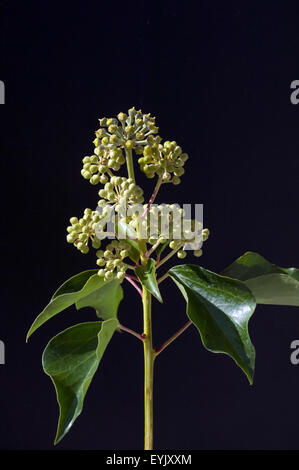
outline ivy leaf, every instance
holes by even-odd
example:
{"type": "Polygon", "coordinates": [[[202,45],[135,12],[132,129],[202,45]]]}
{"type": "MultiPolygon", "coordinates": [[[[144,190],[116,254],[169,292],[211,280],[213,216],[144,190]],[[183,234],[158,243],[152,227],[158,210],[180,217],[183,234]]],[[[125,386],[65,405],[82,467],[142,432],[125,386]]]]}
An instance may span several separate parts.
{"type": "Polygon", "coordinates": [[[170,240],[166,240],[164,243],[160,243],[154,252],[155,253],[157,257],[161,255],[162,253],[169,245],[170,240]]]}
{"type": "Polygon", "coordinates": [[[243,281],[251,291],[255,297],[257,303],[262,304],[287,305],[299,306],[299,270],[295,268],[281,268],[271,263],[257,253],[251,252],[247,252],[235,261],[220,274],[238,279],[243,281]]]}
{"type": "Polygon", "coordinates": [[[88,322],[75,325],[65,330],[50,340],[44,351],[42,358],[42,362],[45,373],[51,377],[55,388],[60,411],[58,426],[55,441],[55,445],[61,440],[70,429],[76,419],[81,413],[85,396],[94,375],[98,367],[106,348],[110,341],[113,334],[117,327],[118,323],[117,319],[110,319],[103,322],[88,322]]]}
{"type": "Polygon", "coordinates": [[[255,300],[249,289],[240,281],[219,275],[195,265],[179,265],[170,269],[168,273],[180,289],[187,303],[187,315],[199,331],[203,345],[210,351],[229,355],[244,372],[252,385],[254,371],[255,351],[250,339],[248,331],[248,322],[255,309],[255,300]]]}
{"type": "Polygon", "coordinates": [[[77,310],[86,307],[91,307],[95,309],[98,317],[104,320],[111,318],[116,318],[119,304],[123,298],[123,290],[119,282],[115,280],[111,280],[113,281],[107,282],[100,288],[76,302],[76,306],[77,310]]]}
{"type": "Polygon", "coordinates": [[[163,302],[158,286],[156,278],[155,261],[154,259],[150,258],[149,258],[146,265],[144,266],[140,266],[135,269],[135,272],[140,281],[150,293],[156,297],[159,302],[163,303],[163,302]]]}
{"type": "Polygon", "coordinates": [[[68,307],[97,290],[102,288],[104,284],[108,284],[104,280],[97,275],[97,270],[88,270],[90,271],[85,271],[74,276],[65,282],[54,294],[50,302],[45,308],[37,317],[33,323],[27,335],[26,342],[34,331],[35,331],[48,320],[68,307]]]}

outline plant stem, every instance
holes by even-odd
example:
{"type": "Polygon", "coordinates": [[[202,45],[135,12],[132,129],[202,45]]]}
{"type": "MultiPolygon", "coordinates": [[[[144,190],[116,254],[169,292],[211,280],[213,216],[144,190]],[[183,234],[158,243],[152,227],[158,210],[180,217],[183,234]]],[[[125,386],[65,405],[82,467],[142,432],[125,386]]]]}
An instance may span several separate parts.
{"type": "Polygon", "coordinates": [[[142,292],[140,288],[129,275],[125,275],[125,279],[133,285],[136,290],[137,290],[141,297],[143,296],[142,292]]]}
{"type": "Polygon", "coordinates": [[[138,338],[139,340],[143,341],[143,336],[140,334],[129,328],[124,326],[125,325],[119,324],[118,327],[123,331],[129,333],[134,336],[138,338]]]}
{"type": "Polygon", "coordinates": [[[148,212],[151,206],[151,205],[154,201],[156,197],[162,183],[162,177],[159,177],[156,184],[155,188],[151,196],[146,208],[145,209],[141,217],[143,218],[148,212]]]}
{"type": "Polygon", "coordinates": [[[153,381],[154,363],[155,355],[152,344],[151,308],[151,295],[143,285],[143,294],[142,298],[143,306],[143,312],[144,330],[143,334],[144,354],[144,415],[145,419],[144,426],[144,450],[153,450],[153,381]]]}
{"type": "Polygon", "coordinates": [[[127,148],[125,149],[126,159],[127,169],[128,173],[128,177],[133,179],[135,183],[134,168],[132,154],[132,149],[127,149],[127,148]]]}
{"type": "Polygon", "coordinates": [[[162,282],[164,281],[162,280],[165,280],[169,275],[167,271],[163,276],[160,277],[157,281],[158,284],[162,282]]]}
{"type": "Polygon", "coordinates": [[[165,342],[158,348],[155,351],[155,356],[157,356],[159,354],[170,344],[186,330],[192,323],[191,321],[188,321],[186,324],[173,335],[165,342]]]}
{"type": "Polygon", "coordinates": [[[174,249],[166,256],[160,261],[157,263],[156,268],[160,267],[163,264],[171,258],[184,244],[183,242],[182,244],[181,244],[175,249],[174,249]]]}

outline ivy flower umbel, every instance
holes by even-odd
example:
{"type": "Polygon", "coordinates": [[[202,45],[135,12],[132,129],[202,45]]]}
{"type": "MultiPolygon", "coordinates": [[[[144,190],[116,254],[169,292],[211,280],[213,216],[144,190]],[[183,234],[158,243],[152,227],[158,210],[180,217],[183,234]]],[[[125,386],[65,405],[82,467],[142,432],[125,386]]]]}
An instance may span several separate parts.
{"type": "Polygon", "coordinates": [[[127,241],[123,240],[123,241],[114,240],[106,246],[105,250],[99,250],[96,252],[97,260],[97,265],[102,269],[99,269],[98,274],[99,276],[104,278],[106,281],[111,280],[115,278],[121,282],[125,277],[125,273],[129,266],[122,260],[127,257],[129,253],[127,241]]]}
{"type": "Polygon", "coordinates": [[[95,234],[95,229],[97,225],[103,217],[103,215],[100,215],[98,211],[92,211],[90,208],[85,209],[83,217],[79,219],[76,217],[72,217],[70,220],[71,225],[67,227],[68,234],[66,238],[68,243],[72,243],[78,250],[85,254],[89,252],[89,248],[88,244],[90,239],[92,242],[92,247],[96,249],[100,248],[101,242],[95,234]]]}
{"type": "MultiPolygon", "coordinates": [[[[202,222],[195,219],[186,219],[184,210],[175,204],[162,204],[160,205],[152,205],[145,217],[140,219],[139,215],[133,215],[127,223],[135,230],[140,223],[142,230],[142,234],[146,239],[146,243],[152,245],[150,252],[154,252],[157,247],[163,243],[164,249],[168,247],[177,252],[177,256],[182,259],[186,257],[187,253],[191,251],[190,247],[187,249],[188,244],[192,243],[194,247],[193,252],[194,256],[199,257],[202,255],[202,251],[198,246],[209,238],[209,230],[203,227],[202,222]]],[[[143,207],[146,208],[145,204],[143,207]]]]}
{"type": "Polygon", "coordinates": [[[155,174],[162,178],[162,182],[171,182],[175,185],[180,184],[180,178],[184,173],[185,171],[183,167],[188,158],[187,154],[182,152],[182,148],[174,141],[165,141],[164,144],[154,142],[151,144],[145,146],[143,152],[143,156],[138,159],[141,171],[143,171],[148,178],[153,178],[155,174]]]}
{"type": "Polygon", "coordinates": [[[83,166],[81,173],[84,178],[89,180],[91,184],[95,185],[99,183],[105,184],[108,180],[108,175],[112,176],[112,170],[117,172],[126,161],[125,155],[126,151],[134,149],[136,154],[142,154],[145,145],[152,145],[161,141],[161,137],[157,136],[158,128],[155,124],[155,118],[148,114],[143,114],[141,110],[137,111],[134,107],[129,110],[127,114],[120,112],[116,118],[105,118],[99,119],[100,127],[95,133],[96,137],[93,142],[95,146],[93,155],[84,157],[83,160],[83,166]]]}
{"type": "MultiPolygon", "coordinates": [[[[100,190],[98,194],[101,198],[106,199],[110,203],[114,205],[116,212],[120,210],[122,206],[130,204],[142,204],[144,200],[143,195],[143,191],[141,187],[135,184],[134,180],[130,178],[112,176],[109,182],[105,184],[104,188],[100,190]]],[[[103,205],[102,201],[99,201],[99,206],[103,205]]]]}

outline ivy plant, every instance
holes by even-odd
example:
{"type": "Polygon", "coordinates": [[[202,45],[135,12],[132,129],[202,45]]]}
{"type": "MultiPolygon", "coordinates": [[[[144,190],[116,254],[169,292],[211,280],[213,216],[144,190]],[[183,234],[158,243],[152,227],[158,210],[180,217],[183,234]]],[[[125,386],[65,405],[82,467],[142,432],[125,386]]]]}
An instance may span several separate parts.
{"type": "Polygon", "coordinates": [[[71,217],[66,241],[85,254],[92,248],[96,256],[94,268],[73,276],[58,288],[45,308],[35,320],[28,333],[27,338],[47,321],[70,306],[78,309],[91,306],[95,311],[95,321],[80,323],[70,327],[53,337],[45,348],[42,358],[43,369],[51,378],[55,388],[59,407],[59,418],[55,442],[59,442],[69,431],[82,410],[87,391],[113,335],[123,331],[133,335],[144,344],[144,396],[145,420],[144,449],[153,449],[153,388],[154,364],[160,354],[190,326],[195,326],[203,344],[209,351],[229,355],[253,384],[255,351],[248,332],[248,322],[258,304],[299,305],[299,269],[277,267],[256,253],[248,252],[241,256],[219,275],[197,264],[180,264],[165,270],[165,265],[174,255],[183,260],[191,250],[197,259],[202,255],[202,244],[209,238],[209,230],[203,228],[202,221],[187,218],[184,210],[174,204],[154,204],[161,186],[166,184],[179,185],[188,156],[175,141],[163,141],[158,132],[154,117],[131,108],[127,114],[120,112],[116,118],[99,119],[100,128],[95,132],[93,155],[83,157],[82,176],[93,185],[101,187],[98,192],[100,199],[93,210],[88,207],[81,218],[71,217]],[[153,348],[151,312],[152,302],[163,303],[159,286],[168,276],[186,300],[187,323],[158,348],[153,348]],[[139,293],[143,314],[143,332],[139,333],[121,324],[118,319],[118,309],[123,296],[123,286],[125,282],[139,293]],[[153,193],[145,203],[142,188],[136,183],[135,172],[137,166],[147,178],[156,180],[153,193]],[[115,175],[120,170],[123,176],[115,175]]]}

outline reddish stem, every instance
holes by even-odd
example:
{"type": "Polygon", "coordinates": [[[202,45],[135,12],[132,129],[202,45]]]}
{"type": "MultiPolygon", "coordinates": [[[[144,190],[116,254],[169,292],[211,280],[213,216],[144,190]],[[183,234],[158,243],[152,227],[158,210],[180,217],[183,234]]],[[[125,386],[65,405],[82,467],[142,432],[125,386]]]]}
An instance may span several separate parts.
{"type": "Polygon", "coordinates": [[[147,206],[144,211],[141,217],[142,218],[144,218],[148,212],[152,203],[153,203],[156,197],[162,183],[162,179],[160,177],[157,182],[156,186],[148,202],[147,206]]]}
{"type": "Polygon", "coordinates": [[[142,299],[142,291],[137,285],[132,278],[128,276],[130,275],[125,275],[125,279],[133,285],[140,295],[142,299]]]}
{"type": "Polygon", "coordinates": [[[127,332],[136,337],[142,341],[143,341],[143,335],[140,334],[131,329],[120,324],[118,325],[121,330],[127,332]]]}
{"type": "Polygon", "coordinates": [[[191,321],[188,321],[186,324],[173,335],[165,342],[159,347],[155,349],[155,352],[156,356],[159,354],[170,344],[187,329],[192,323],[191,321]]]}

